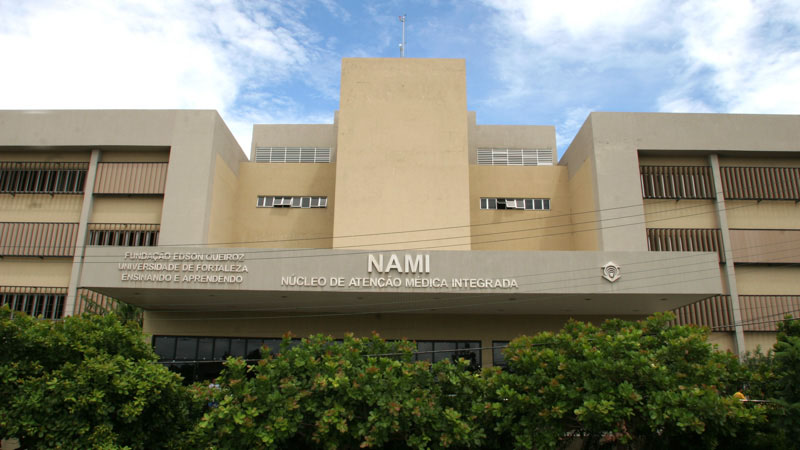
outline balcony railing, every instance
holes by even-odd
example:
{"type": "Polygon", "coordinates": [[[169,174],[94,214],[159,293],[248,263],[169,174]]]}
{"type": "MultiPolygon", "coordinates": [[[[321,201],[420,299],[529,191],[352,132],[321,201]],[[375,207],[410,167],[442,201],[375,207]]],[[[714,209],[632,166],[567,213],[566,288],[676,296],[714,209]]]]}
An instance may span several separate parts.
{"type": "Polygon", "coordinates": [[[6,305],[13,311],[18,311],[34,317],[41,317],[45,319],[59,319],[63,317],[67,288],[39,287],[17,286],[0,286],[0,305],[6,305]]]}
{"type": "Polygon", "coordinates": [[[17,194],[83,194],[86,175],[88,168],[88,163],[78,162],[0,162],[0,193],[17,194]]]}
{"type": "Polygon", "coordinates": [[[126,224],[104,223],[89,223],[88,230],[87,245],[102,246],[157,246],[160,229],[160,224],[126,224]]]}

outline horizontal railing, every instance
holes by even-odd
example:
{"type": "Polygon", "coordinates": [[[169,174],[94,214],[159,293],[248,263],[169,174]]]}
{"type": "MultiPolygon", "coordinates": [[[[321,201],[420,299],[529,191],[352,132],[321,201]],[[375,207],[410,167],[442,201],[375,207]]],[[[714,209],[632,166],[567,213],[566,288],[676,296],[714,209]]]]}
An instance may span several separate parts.
{"type": "Polygon", "coordinates": [[[63,317],[67,288],[51,287],[7,286],[0,286],[0,305],[6,305],[13,311],[18,311],[34,317],[40,317],[46,319],[59,319],[63,317]]]}
{"type": "Polygon", "coordinates": [[[81,162],[0,162],[0,193],[15,194],[79,194],[84,192],[84,186],[89,163],[81,162]]]}
{"type": "Polygon", "coordinates": [[[160,230],[160,224],[130,224],[108,223],[89,223],[88,228],[87,245],[100,246],[157,246],[160,230]]]}

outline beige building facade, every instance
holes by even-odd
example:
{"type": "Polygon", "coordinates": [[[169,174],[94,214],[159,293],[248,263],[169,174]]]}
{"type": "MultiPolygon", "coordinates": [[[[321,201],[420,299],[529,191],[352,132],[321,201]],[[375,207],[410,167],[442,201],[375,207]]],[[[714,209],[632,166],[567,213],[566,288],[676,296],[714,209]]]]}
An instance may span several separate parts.
{"type": "Polygon", "coordinates": [[[468,355],[478,365],[503,364],[499,348],[518,335],[558,329],[570,318],[597,321],[610,317],[639,318],[659,311],[676,310],[677,322],[710,326],[713,341],[738,353],[773,344],[775,323],[786,313],[800,313],[800,116],[620,113],[591,113],[562,158],[557,162],[554,126],[478,125],[475,113],[467,110],[464,60],[396,59],[344,59],[342,64],[341,101],[330,125],[255,125],[248,158],[215,111],[1,111],[0,119],[0,297],[15,310],[55,319],[123,301],[144,308],[144,327],[162,358],[191,378],[211,377],[225,355],[252,356],[262,344],[272,346],[288,331],[299,337],[321,332],[340,339],[347,332],[417,340],[422,360],[468,355]]]}

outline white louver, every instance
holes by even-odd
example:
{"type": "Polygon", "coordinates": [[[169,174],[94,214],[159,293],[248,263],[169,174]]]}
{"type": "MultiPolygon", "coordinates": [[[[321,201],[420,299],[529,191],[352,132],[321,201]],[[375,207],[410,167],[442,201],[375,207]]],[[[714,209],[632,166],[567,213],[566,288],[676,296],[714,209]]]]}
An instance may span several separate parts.
{"type": "Polygon", "coordinates": [[[301,147],[257,147],[255,153],[255,162],[260,163],[331,163],[331,148],[301,147]]]}
{"type": "Polygon", "coordinates": [[[477,159],[478,165],[527,166],[553,165],[553,151],[550,149],[520,149],[498,148],[479,148],[477,152],[477,159]]]}

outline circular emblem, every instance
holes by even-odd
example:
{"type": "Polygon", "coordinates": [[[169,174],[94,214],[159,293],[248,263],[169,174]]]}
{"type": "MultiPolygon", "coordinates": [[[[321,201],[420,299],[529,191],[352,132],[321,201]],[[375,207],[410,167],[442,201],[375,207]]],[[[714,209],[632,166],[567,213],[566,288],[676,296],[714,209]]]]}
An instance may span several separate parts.
{"type": "Polygon", "coordinates": [[[621,273],[620,266],[613,262],[609,262],[602,266],[603,272],[603,277],[610,282],[614,282],[621,277],[621,273]]]}

